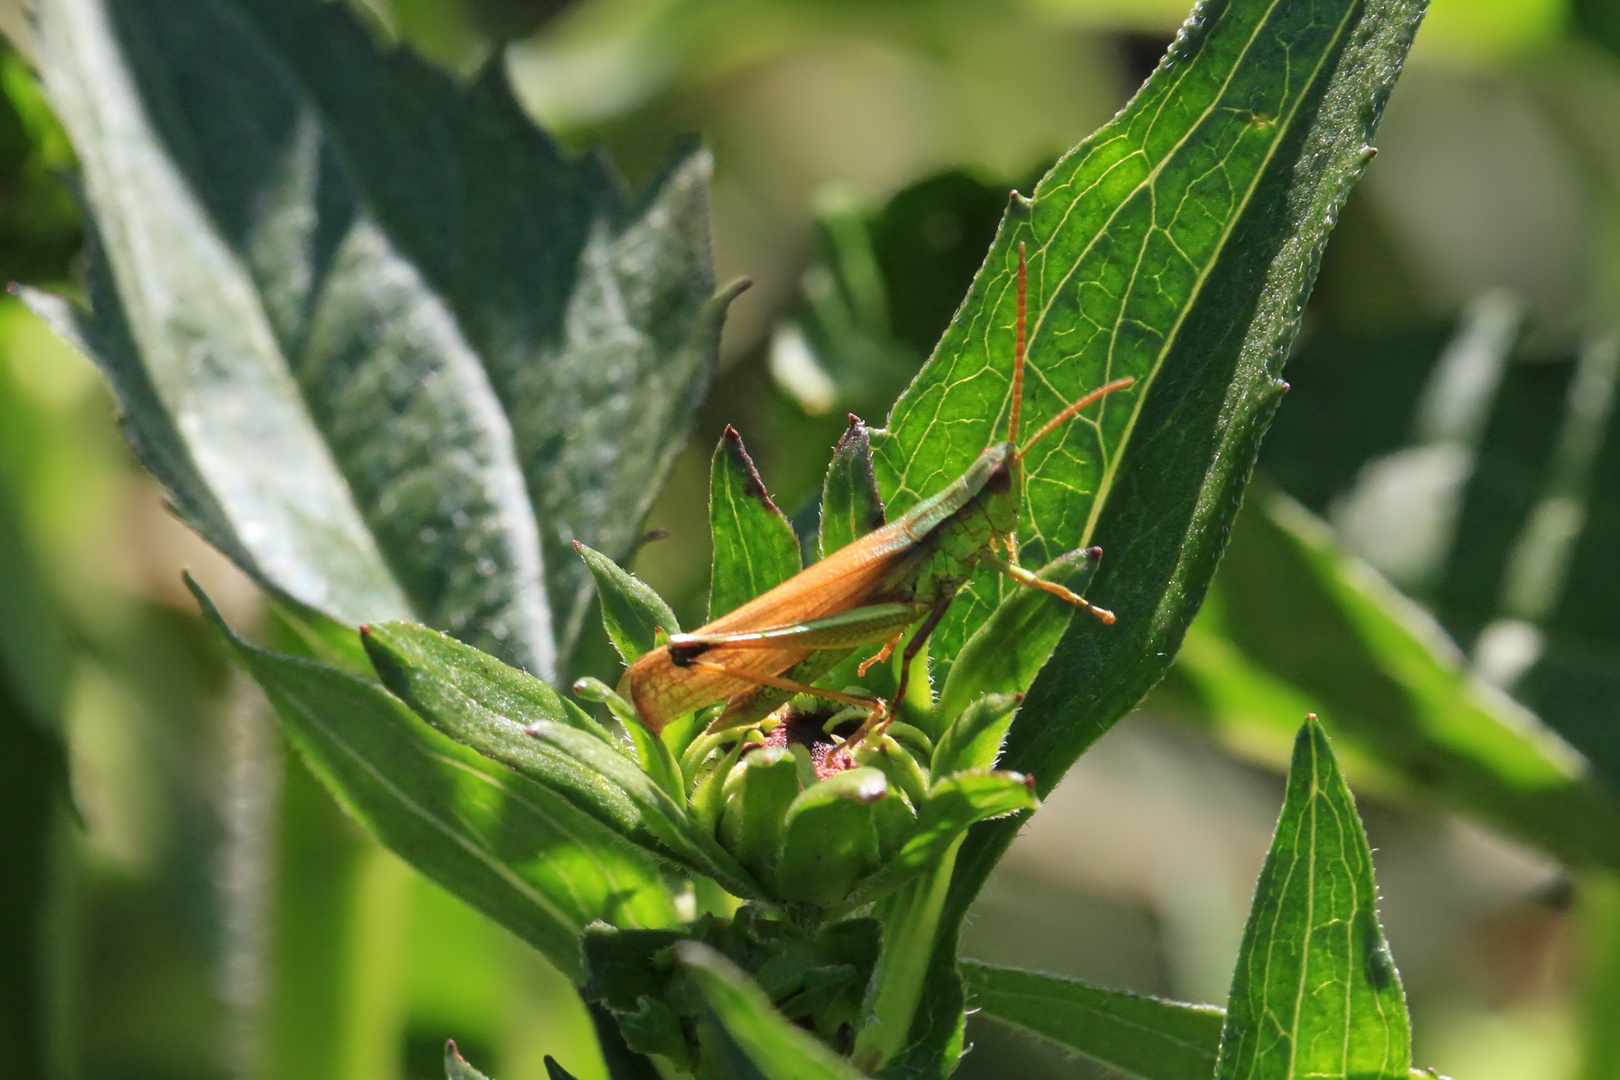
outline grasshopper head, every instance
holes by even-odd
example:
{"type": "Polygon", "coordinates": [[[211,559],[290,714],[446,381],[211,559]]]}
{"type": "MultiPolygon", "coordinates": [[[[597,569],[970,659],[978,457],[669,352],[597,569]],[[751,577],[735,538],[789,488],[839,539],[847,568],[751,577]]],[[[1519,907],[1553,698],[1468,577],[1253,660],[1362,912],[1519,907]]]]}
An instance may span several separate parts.
{"type": "Polygon", "coordinates": [[[1017,530],[1021,500],[1022,478],[1022,457],[1011,442],[992,444],[982,451],[965,475],[968,489],[979,494],[983,511],[995,533],[1002,536],[1010,535],[1017,530]]]}

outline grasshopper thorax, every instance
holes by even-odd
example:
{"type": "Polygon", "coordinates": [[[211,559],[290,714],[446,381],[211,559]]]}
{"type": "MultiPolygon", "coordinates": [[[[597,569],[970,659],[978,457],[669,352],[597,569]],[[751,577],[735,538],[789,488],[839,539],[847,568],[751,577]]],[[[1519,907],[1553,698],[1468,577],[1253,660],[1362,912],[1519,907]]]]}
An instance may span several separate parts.
{"type": "Polygon", "coordinates": [[[1000,536],[1009,536],[1017,530],[1021,503],[1022,460],[1017,448],[1011,442],[992,444],[984,449],[964,476],[967,488],[974,493],[982,511],[994,533],[1000,536]]]}

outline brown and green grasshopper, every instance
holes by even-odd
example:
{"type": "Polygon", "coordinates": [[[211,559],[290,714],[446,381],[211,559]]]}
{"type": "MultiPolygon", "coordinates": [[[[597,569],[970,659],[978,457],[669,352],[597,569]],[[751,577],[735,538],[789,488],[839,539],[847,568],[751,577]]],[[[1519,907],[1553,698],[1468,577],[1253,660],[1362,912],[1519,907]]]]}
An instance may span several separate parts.
{"type": "Polygon", "coordinates": [[[1030,448],[1099,399],[1133,385],[1129,376],[1107,383],[1064,408],[1021,446],[1018,442],[1025,362],[1027,277],[1023,244],[1019,250],[1015,357],[1007,441],[989,445],[960,479],[895,520],[833,553],[762,595],[695,631],[671,635],[666,644],[643,655],[627,669],[621,685],[647,727],[658,733],[673,718],[723,701],[727,706],[713,725],[721,729],[754,721],[797,694],[868,708],[861,736],[888,721],[891,706],[881,699],[810,685],[859,647],[882,646],[859,670],[888,658],[911,626],[918,625],[904,651],[897,700],[903,700],[911,663],[976,567],[984,562],[1024,586],[1046,590],[1110,623],[1115,617],[1057,583],[1045,581],[1017,563],[1015,540],[1023,499],[1023,460],[1030,448]]]}

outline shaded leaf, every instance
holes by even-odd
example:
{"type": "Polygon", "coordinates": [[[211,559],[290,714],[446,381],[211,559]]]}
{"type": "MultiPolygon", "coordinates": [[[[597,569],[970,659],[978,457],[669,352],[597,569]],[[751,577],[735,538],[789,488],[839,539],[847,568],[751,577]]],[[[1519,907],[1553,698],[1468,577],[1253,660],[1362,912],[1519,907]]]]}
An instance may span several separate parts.
{"type": "Polygon", "coordinates": [[[1096,986],[1083,981],[964,960],[961,968],[971,1002],[992,1017],[1050,1040],[1122,1072],[1149,1080],[1207,1080],[1214,1072],[1225,1013],[1220,1007],[1179,1003],[1096,986]]]}
{"type": "Polygon", "coordinates": [[[1406,1080],[1411,1070],[1410,1028],[1403,989],[1378,920],[1371,854],[1350,790],[1344,783],[1321,725],[1311,716],[1299,734],[1275,837],[1258,881],[1234,975],[1216,1075],[1219,1080],[1322,1078],[1406,1080]]]}
{"type": "Polygon", "coordinates": [[[551,1055],[546,1055],[543,1060],[547,1073],[547,1080],[577,1080],[574,1076],[560,1065],[551,1055]]]}
{"type": "Polygon", "coordinates": [[[705,1055],[712,1053],[723,1061],[739,1058],[771,1080],[858,1080],[859,1074],[827,1047],[781,1017],[766,996],[746,975],[713,949],[692,941],[676,946],[677,961],[690,976],[725,1042],[716,1046],[712,1039],[705,1042],[705,1055]]]}
{"type": "Polygon", "coordinates": [[[1286,741],[1301,710],[1318,708],[1345,747],[1376,762],[1418,792],[1436,795],[1574,863],[1620,866],[1620,800],[1588,776],[1578,755],[1521,708],[1473,675],[1437,625],[1367,567],[1337,551],[1322,524],[1284,497],[1252,499],[1235,524],[1230,550],[1205,608],[1190,630],[1177,664],[1206,717],[1238,743],[1286,741]]]}
{"type": "MultiPolygon", "coordinates": [[[[1561,574],[1561,585],[1542,622],[1547,639],[1540,657],[1514,691],[1585,754],[1613,788],[1620,790],[1620,736],[1616,730],[1616,702],[1620,700],[1620,627],[1614,614],[1620,601],[1620,571],[1614,556],[1620,545],[1620,449],[1620,359],[1611,352],[1608,358],[1607,417],[1571,416],[1569,423],[1593,444],[1590,459],[1568,493],[1580,508],[1580,528],[1561,574]]],[[[1577,375],[1576,390],[1589,392],[1595,389],[1577,375]]],[[[1588,402],[1584,411],[1572,400],[1572,410],[1590,412],[1598,402],[1588,402]]],[[[1568,502],[1556,508],[1567,513],[1571,508],[1568,502]]],[[[1536,539],[1527,528],[1526,540],[1536,539]]]]}
{"type": "Polygon", "coordinates": [[[567,548],[576,536],[608,552],[627,550],[694,413],[712,358],[723,303],[713,300],[703,199],[709,163],[702,153],[686,153],[645,194],[632,198],[598,157],[569,158],[521,112],[497,63],[465,87],[402,48],[384,53],[346,6],[309,1],[49,0],[38,14],[44,82],[78,152],[92,232],[88,311],[39,295],[33,302],[99,363],[117,392],[130,439],[190,524],[266,586],[347,623],[417,617],[549,678],[566,659],[589,601],[589,576],[567,548]]]}
{"type": "Polygon", "coordinates": [[[274,704],[295,747],[348,811],[392,850],[453,893],[531,944],[577,982],[581,977],[577,940],[586,926],[597,919],[624,926],[664,926],[677,920],[670,895],[653,860],[556,794],[434,731],[379,685],[320,664],[258,649],[233,636],[206,598],[194,587],[204,611],[274,704]]]}
{"type": "Polygon", "coordinates": [[[791,524],[773,502],[737,432],[728,425],[714,453],[711,470],[710,520],[713,543],[709,600],[710,622],[797,574],[801,568],[800,546],[791,524]]]}

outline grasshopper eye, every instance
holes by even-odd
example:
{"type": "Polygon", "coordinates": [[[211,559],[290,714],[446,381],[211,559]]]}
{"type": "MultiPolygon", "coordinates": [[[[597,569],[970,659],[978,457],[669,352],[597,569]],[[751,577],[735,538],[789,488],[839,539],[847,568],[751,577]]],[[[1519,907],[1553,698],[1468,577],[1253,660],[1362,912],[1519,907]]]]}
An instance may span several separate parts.
{"type": "Polygon", "coordinates": [[[1004,494],[1010,491],[1012,486],[1011,472],[1007,463],[1003,461],[994,466],[988,475],[985,482],[986,489],[994,494],[1004,494]]]}
{"type": "Polygon", "coordinates": [[[685,667],[711,648],[710,643],[702,640],[679,640],[682,635],[671,639],[668,647],[671,661],[678,667],[685,667]]]}

